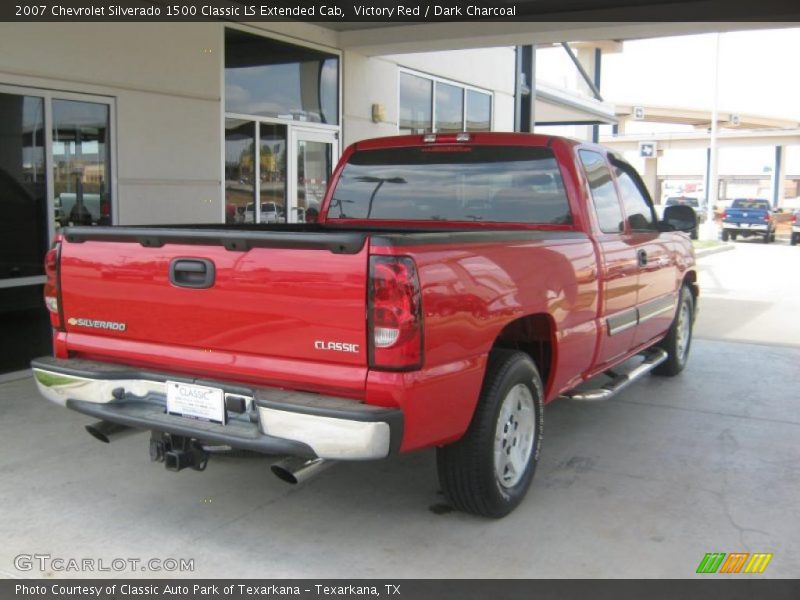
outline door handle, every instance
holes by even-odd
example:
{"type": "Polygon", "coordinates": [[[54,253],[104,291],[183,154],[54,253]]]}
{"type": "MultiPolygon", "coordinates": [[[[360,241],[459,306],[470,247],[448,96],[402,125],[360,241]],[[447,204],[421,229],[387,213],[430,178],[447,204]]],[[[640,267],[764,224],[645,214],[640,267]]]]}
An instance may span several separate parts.
{"type": "Polygon", "coordinates": [[[648,258],[647,253],[644,249],[640,249],[637,253],[637,260],[639,267],[643,267],[647,266],[648,262],[648,258]]]}
{"type": "Polygon", "coordinates": [[[211,287],[214,283],[215,279],[215,267],[213,262],[207,259],[191,258],[176,258],[171,261],[169,271],[169,278],[171,283],[175,286],[199,289],[203,289],[211,287]]]}

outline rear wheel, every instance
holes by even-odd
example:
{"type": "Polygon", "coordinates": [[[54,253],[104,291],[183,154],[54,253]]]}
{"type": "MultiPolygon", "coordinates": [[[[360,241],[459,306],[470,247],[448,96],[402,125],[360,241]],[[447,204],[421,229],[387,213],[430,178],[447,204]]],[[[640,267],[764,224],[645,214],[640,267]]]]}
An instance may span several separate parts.
{"type": "Polygon", "coordinates": [[[729,235],[728,231],[723,229],[721,236],[723,242],[724,241],[728,241],[729,239],[729,235]]]}
{"type": "Polygon", "coordinates": [[[668,358],[653,370],[654,375],[674,376],[681,372],[686,365],[691,344],[694,315],[694,299],[690,290],[684,284],[679,295],[679,302],[675,317],[665,338],[657,345],[667,352],[668,358]]]}
{"type": "Polygon", "coordinates": [[[767,244],[771,242],[772,240],[772,236],[770,232],[768,231],[765,235],[763,239],[763,243],[767,244]]]}
{"type": "Polygon", "coordinates": [[[543,389],[541,379],[534,363],[526,353],[496,348],[490,353],[486,374],[477,406],[467,433],[457,442],[437,449],[437,465],[439,478],[445,497],[457,509],[486,517],[499,518],[508,514],[522,501],[532,481],[541,445],[543,420],[543,389]]]}
{"type": "Polygon", "coordinates": [[[800,233],[794,232],[791,235],[790,240],[790,244],[794,246],[795,245],[797,245],[800,240],[800,233]]]}

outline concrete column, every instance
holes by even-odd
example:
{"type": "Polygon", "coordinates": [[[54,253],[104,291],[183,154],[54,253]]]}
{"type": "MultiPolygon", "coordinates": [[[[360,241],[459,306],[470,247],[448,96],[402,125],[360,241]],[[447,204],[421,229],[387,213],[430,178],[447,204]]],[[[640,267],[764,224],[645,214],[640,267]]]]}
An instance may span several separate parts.
{"type": "Polygon", "coordinates": [[[654,203],[660,204],[660,198],[656,195],[658,194],[657,175],[657,157],[644,158],[644,167],[643,180],[654,203]]]}
{"type": "Polygon", "coordinates": [[[776,146],[775,150],[772,174],[772,204],[775,208],[780,207],[783,202],[785,194],[784,184],[785,174],[784,146],[776,146]]]}

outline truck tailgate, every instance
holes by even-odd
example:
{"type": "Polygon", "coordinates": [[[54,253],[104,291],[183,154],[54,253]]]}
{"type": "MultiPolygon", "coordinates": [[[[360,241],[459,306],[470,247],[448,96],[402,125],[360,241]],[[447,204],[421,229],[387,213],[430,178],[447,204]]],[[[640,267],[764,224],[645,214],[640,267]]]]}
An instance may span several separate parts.
{"type": "Polygon", "coordinates": [[[224,232],[179,230],[175,233],[129,228],[75,228],[66,232],[61,251],[61,284],[63,313],[68,334],[74,332],[105,337],[214,351],[352,365],[366,365],[366,295],[368,246],[362,237],[336,240],[337,233],[240,234],[232,237],[224,232]],[[197,270],[213,270],[213,280],[208,287],[191,287],[199,282],[197,270]]]}

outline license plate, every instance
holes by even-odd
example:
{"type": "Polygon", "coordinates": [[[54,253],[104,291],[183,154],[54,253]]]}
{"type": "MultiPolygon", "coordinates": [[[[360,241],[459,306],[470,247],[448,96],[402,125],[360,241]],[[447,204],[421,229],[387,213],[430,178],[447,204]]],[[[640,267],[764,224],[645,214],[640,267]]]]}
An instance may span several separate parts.
{"type": "Polygon", "coordinates": [[[167,412],[170,414],[223,424],[225,423],[225,416],[224,395],[222,389],[171,381],[167,381],[167,412]]]}

